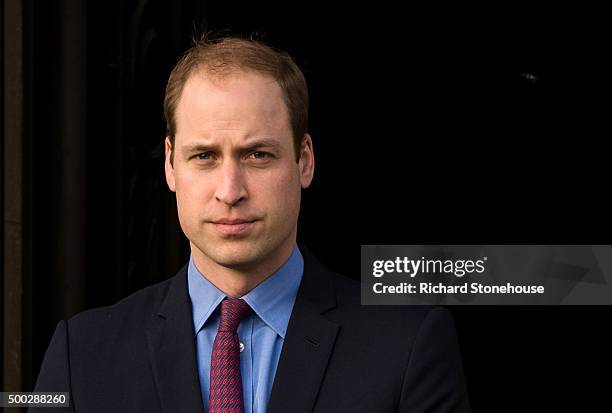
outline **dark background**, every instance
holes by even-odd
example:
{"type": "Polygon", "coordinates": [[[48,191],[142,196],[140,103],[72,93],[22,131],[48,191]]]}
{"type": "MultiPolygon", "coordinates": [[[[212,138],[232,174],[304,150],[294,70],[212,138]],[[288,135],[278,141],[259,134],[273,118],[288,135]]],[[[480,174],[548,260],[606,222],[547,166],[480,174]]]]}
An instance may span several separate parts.
{"type": "MultiPolygon", "coordinates": [[[[304,193],[299,238],[331,268],[358,280],[360,244],[610,244],[609,157],[609,44],[605,44],[603,11],[587,6],[534,5],[526,3],[412,6],[367,2],[342,5],[284,2],[260,4],[256,2],[131,0],[83,1],[23,1],[24,19],[24,271],[25,276],[23,390],[30,390],[56,322],[86,308],[110,304],[132,292],[173,275],[187,259],[187,245],[178,226],[174,198],[165,185],[160,147],[164,134],[162,103],[166,79],[177,58],[190,44],[191,35],[208,30],[230,34],[256,35],[295,57],[310,83],[312,132],[317,163],[314,185],[304,193]]],[[[609,307],[453,307],[474,411],[593,411],[607,400],[606,374],[612,369],[609,307]]]]}

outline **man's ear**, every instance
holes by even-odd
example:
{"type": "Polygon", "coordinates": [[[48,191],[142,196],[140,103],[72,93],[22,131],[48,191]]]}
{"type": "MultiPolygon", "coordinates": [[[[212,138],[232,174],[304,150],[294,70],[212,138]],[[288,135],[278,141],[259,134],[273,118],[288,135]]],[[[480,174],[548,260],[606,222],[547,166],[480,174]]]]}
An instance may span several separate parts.
{"type": "Polygon", "coordinates": [[[300,149],[299,167],[300,171],[300,179],[301,187],[305,189],[309,187],[312,181],[314,175],[315,161],[313,146],[312,140],[310,135],[307,132],[303,137],[300,149]]]}
{"type": "Polygon", "coordinates": [[[175,192],[175,181],[173,161],[173,147],[169,137],[166,137],[165,142],[165,171],[166,181],[169,188],[172,192],[175,192]]]}

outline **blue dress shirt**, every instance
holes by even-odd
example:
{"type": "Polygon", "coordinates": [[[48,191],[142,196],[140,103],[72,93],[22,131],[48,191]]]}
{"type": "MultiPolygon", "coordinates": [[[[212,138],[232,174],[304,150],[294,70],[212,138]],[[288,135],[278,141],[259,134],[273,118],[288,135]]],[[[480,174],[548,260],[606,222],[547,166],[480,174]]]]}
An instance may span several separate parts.
{"type": "MultiPolygon", "coordinates": [[[[240,357],[245,413],[265,413],[266,411],[287,327],[303,272],[303,258],[296,244],[290,258],[273,274],[242,298],[249,304],[253,312],[240,323],[237,331],[240,342],[244,345],[240,357]]],[[[210,380],[210,366],[212,349],[219,323],[219,311],[217,307],[226,295],[211,283],[196,267],[191,256],[188,268],[188,288],[192,306],[194,329],[196,336],[197,363],[204,409],[208,412],[208,404],[210,380]]]]}

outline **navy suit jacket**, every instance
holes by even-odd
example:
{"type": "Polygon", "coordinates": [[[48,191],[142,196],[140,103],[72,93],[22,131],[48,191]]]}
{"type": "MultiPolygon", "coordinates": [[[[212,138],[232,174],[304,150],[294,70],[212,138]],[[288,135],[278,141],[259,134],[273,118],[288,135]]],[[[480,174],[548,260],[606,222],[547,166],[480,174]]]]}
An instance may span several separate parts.
{"type": "MultiPolygon", "coordinates": [[[[274,381],[268,408],[268,413],[337,412],[470,412],[459,348],[453,320],[446,308],[430,306],[360,306],[360,283],[327,270],[307,249],[301,247],[304,257],[304,273],[289,323],[274,381]]],[[[93,413],[145,412],[150,413],[203,412],[196,361],[196,350],[186,272],[184,267],[171,279],[141,290],[112,306],[85,311],[66,321],[59,322],[43,361],[35,391],[69,391],[71,398],[70,411],[93,413]]],[[[32,412],[45,411],[31,408],[32,412]]]]}

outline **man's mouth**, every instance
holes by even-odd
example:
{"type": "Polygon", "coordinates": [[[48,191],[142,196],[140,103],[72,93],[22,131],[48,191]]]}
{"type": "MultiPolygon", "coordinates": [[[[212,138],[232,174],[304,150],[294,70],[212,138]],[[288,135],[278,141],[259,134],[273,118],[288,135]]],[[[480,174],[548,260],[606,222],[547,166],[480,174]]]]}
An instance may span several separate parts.
{"type": "Polygon", "coordinates": [[[250,223],[256,221],[256,219],[247,219],[237,218],[233,219],[225,218],[221,218],[223,219],[214,220],[211,222],[215,224],[234,225],[246,223],[250,223]]]}
{"type": "Polygon", "coordinates": [[[257,219],[242,219],[240,218],[236,219],[222,218],[211,222],[216,231],[222,235],[229,236],[245,235],[249,233],[252,229],[257,219]]]}

